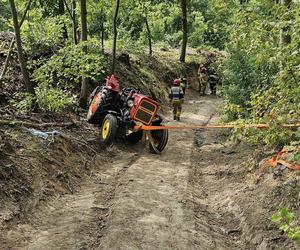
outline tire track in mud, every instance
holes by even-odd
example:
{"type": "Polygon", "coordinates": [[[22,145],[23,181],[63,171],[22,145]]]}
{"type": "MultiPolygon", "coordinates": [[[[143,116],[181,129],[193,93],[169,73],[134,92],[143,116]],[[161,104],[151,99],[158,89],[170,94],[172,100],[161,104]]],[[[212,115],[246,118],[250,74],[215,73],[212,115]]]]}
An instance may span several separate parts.
{"type": "MultiPolygon", "coordinates": [[[[4,249],[89,249],[93,247],[96,237],[99,237],[98,230],[105,228],[110,211],[111,204],[114,198],[115,192],[119,184],[119,180],[133,163],[139,159],[140,154],[131,152],[127,152],[127,156],[117,160],[111,165],[105,165],[96,171],[92,177],[84,182],[79,190],[73,194],[69,194],[56,198],[34,214],[30,216],[27,223],[21,224],[7,232],[7,238],[9,241],[4,249]]],[[[119,150],[115,148],[110,150],[119,150]]],[[[102,163],[96,161],[99,165],[102,163]]]]}
{"type": "MultiPolygon", "coordinates": [[[[132,165],[128,172],[119,181],[123,183],[118,186],[112,208],[112,212],[108,219],[107,226],[101,233],[102,236],[95,246],[101,249],[212,249],[216,244],[215,242],[205,241],[205,235],[198,234],[197,230],[201,230],[201,228],[196,228],[195,204],[192,202],[193,198],[193,190],[190,189],[189,179],[190,169],[192,168],[195,155],[192,154],[194,146],[195,135],[193,131],[183,131],[171,132],[168,148],[163,154],[159,156],[155,155],[143,154],[139,160],[132,165]]],[[[182,120],[184,124],[208,124],[214,115],[216,110],[215,99],[207,98],[199,105],[186,105],[182,120]]],[[[203,221],[203,227],[210,228],[210,224],[203,221]]],[[[192,99],[199,97],[192,95],[192,99]]]]}

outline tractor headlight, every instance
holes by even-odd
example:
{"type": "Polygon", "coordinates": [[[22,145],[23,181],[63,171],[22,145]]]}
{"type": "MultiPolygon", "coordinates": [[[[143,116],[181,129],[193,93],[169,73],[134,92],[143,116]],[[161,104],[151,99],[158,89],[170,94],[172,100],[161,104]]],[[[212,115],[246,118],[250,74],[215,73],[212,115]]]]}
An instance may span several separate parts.
{"type": "Polygon", "coordinates": [[[130,99],[130,100],[127,101],[127,106],[131,108],[134,106],[134,101],[130,99]]]}

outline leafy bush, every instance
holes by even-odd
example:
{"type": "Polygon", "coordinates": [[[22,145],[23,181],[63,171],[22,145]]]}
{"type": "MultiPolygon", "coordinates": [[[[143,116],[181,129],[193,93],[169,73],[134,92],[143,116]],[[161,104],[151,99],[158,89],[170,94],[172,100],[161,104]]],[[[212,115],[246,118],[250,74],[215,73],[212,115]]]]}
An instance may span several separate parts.
{"type": "Polygon", "coordinates": [[[10,101],[10,105],[17,109],[20,113],[25,113],[31,110],[33,107],[36,99],[35,98],[32,94],[25,93],[21,96],[22,100],[21,101],[17,101],[13,99],[10,101]]]}
{"type": "MultiPolygon", "coordinates": [[[[81,77],[87,77],[94,81],[98,82],[102,80],[105,74],[106,60],[102,54],[101,50],[101,46],[98,41],[94,40],[90,40],[90,41],[82,43],[78,45],[74,45],[68,46],[62,49],[47,62],[37,69],[35,70],[33,75],[35,80],[38,84],[43,84],[47,82],[48,86],[59,87],[62,89],[66,89],[79,88],[79,85],[81,77]],[[87,52],[84,51],[85,48],[87,52]]],[[[31,62],[34,63],[39,63],[37,62],[31,62]]]]}
{"type": "Polygon", "coordinates": [[[22,33],[22,38],[23,38],[26,52],[32,56],[37,55],[46,51],[53,48],[62,42],[63,26],[63,17],[60,16],[43,18],[40,11],[36,10],[31,14],[31,18],[30,22],[25,21],[21,29],[22,33]],[[31,23],[34,22],[34,24],[31,23]]]}
{"type": "Polygon", "coordinates": [[[194,11],[196,12],[191,13],[191,18],[193,21],[193,23],[189,26],[191,30],[189,30],[189,38],[188,36],[189,45],[192,47],[197,47],[202,44],[204,44],[204,33],[207,27],[207,25],[205,24],[203,15],[201,13],[194,11]]]}
{"type": "Polygon", "coordinates": [[[102,81],[105,74],[106,59],[101,54],[101,46],[98,41],[92,40],[82,43],[75,45],[68,46],[60,50],[47,61],[43,59],[36,61],[31,61],[31,69],[34,69],[33,77],[37,84],[35,97],[28,95],[24,97],[22,101],[14,105],[18,109],[22,112],[27,111],[36,103],[40,109],[57,113],[61,112],[74,104],[75,97],[71,95],[73,89],[78,90],[80,87],[80,81],[81,77],[87,77],[94,81],[102,81]]]}
{"type": "Polygon", "coordinates": [[[299,50],[299,45],[297,40],[300,36],[299,28],[300,26],[300,17],[296,14],[300,9],[299,5],[292,6],[294,9],[290,10],[283,6],[270,1],[259,0],[254,2],[250,2],[246,4],[244,9],[238,12],[235,16],[236,28],[232,31],[231,40],[227,47],[230,55],[223,66],[224,82],[224,95],[227,106],[224,113],[227,120],[244,119],[240,122],[245,124],[268,123],[271,128],[263,130],[247,129],[238,130],[246,139],[254,143],[262,143],[271,146],[281,146],[297,139],[296,130],[284,129],[280,125],[289,122],[297,121],[300,116],[300,104],[299,100],[300,92],[300,76],[299,69],[300,65],[299,50]],[[278,35],[282,27],[289,25],[289,31],[293,38],[289,44],[283,45],[280,44],[278,35]],[[284,16],[289,16],[292,21],[286,21],[284,16]]]}
{"type": "Polygon", "coordinates": [[[144,31],[141,35],[141,37],[137,40],[133,40],[131,37],[130,32],[127,32],[129,31],[122,28],[118,30],[118,49],[120,52],[139,53],[143,52],[148,41],[146,37],[146,32],[144,31]]]}
{"type": "Polygon", "coordinates": [[[56,88],[50,87],[45,84],[43,84],[36,88],[36,101],[40,109],[56,113],[60,113],[61,112],[68,107],[72,106],[75,102],[73,97],[72,97],[61,89],[60,88],[56,88]]]}
{"type": "Polygon", "coordinates": [[[24,94],[21,101],[11,101],[11,105],[17,109],[21,113],[25,113],[31,111],[36,104],[40,110],[56,113],[60,113],[66,109],[66,108],[70,107],[75,104],[74,98],[69,94],[58,88],[53,88],[44,84],[39,86],[35,89],[37,94],[34,96],[31,94],[24,94]]]}
{"type": "Polygon", "coordinates": [[[204,34],[204,41],[206,45],[214,47],[214,48],[223,49],[225,48],[225,44],[229,41],[230,36],[228,35],[230,34],[233,22],[233,17],[234,11],[238,9],[236,1],[232,0],[228,1],[220,0],[207,0],[207,4],[206,9],[204,12],[204,17],[206,21],[206,28],[204,34]]]}
{"type": "Polygon", "coordinates": [[[2,0],[0,3],[0,31],[3,31],[8,29],[9,27],[9,22],[8,22],[10,11],[8,7],[8,4],[6,0],[2,0]]]}
{"type": "Polygon", "coordinates": [[[300,226],[292,226],[293,222],[295,221],[295,217],[294,213],[290,212],[288,208],[283,208],[280,210],[272,216],[272,221],[278,224],[279,224],[279,229],[286,233],[287,233],[288,237],[293,240],[299,245],[300,245],[300,226]]]}

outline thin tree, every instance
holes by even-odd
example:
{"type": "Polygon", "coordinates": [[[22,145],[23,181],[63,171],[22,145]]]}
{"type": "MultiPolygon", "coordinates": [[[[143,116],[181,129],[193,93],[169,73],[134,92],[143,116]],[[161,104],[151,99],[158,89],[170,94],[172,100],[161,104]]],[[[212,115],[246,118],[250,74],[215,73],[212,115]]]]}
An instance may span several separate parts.
{"type": "MultiPolygon", "coordinates": [[[[81,41],[83,42],[87,41],[87,13],[86,0],[80,0],[81,10],[81,41]]],[[[82,108],[85,108],[87,104],[88,92],[88,78],[84,77],[82,77],[81,90],[79,103],[82,108]]],[[[87,52],[87,50],[85,46],[83,48],[84,52],[87,52]]]]}
{"type": "Polygon", "coordinates": [[[13,19],[13,24],[15,33],[15,37],[17,48],[18,57],[22,73],[25,85],[26,88],[28,93],[34,94],[34,86],[30,80],[29,75],[27,68],[26,61],[24,57],[20,32],[20,25],[18,21],[17,11],[16,8],[14,0],[9,0],[10,5],[13,19]]]}
{"type": "Polygon", "coordinates": [[[149,53],[151,56],[153,52],[152,47],[152,38],[151,31],[149,26],[147,14],[145,17],[145,22],[147,31],[148,43],[149,49],[149,53]]]}
{"type": "Polygon", "coordinates": [[[77,22],[76,7],[76,1],[74,0],[72,2],[72,18],[71,16],[72,20],[73,33],[73,37],[75,45],[78,43],[77,34],[77,22]]]}
{"type": "Polygon", "coordinates": [[[187,45],[188,39],[188,35],[187,18],[187,0],[181,0],[182,18],[182,27],[183,35],[181,49],[180,60],[181,62],[185,62],[186,52],[187,45]]]}
{"type": "MultiPolygon", "coordinates": [[[[15,44],[15,37],[14,35],[11,41],[7,56],[5,61],[3,69],[0,76],[0,85],[8,68],[9,63],[13,48],[15,44]]],[[[27,13],[31,5],[32,1],[33,0],[29,0],[27,4],[23,13],[23,15],[20,22],[19,27],[21,30],[22,25],[25,20],[27,13]]]]}
{"type": "Polygon", "coordinates": [[[112,58],[112,73],[116,72],[115,71],[116,57],[116,51],[117,35],[117,20],[119,8],[119,4],[120,0],[116,0],[115,3],[115,9],[113,19],[113,35],[114,33],[113,41],[112,58]]]}
{"type": "Polygon", "coordinates": [[[70,17],[72,21],[73,37],[74,44],[76,45],[78,44],[77,33],[77,23],[76,6],[76,1],[74,0],[72,0],[72,4],[71,8],[69,7],[67,2],[65,1],[67,0],[64,0],[64,4],[70,17]]]}
{"type": "MultiPolygon", "coordinates": [[[[290,26],[286,26],[282,28],[280,32],[280,42],[282,45],[286,45],[290,43],[291,41],[291,37],[288,33],[290,28],[288,27],[290,26]]],[[[286,6],[287,9],[290,9],[291,7],[292,0],[280,0],[280,2],[281,4],[286,6]]]]}
{"type": "MultiPolygon", "coordinates": [[[[280,38],[279,36],[280,41],[280,45],[282,48],[287,45],[291,42],[291,37],[289,33],[290,28],[287,24],[287,26],[281,28],[280,31],[280,38]]],[[[284,5],[287,9],[287,10],[290,9],[292,0],[278,0],[280,4],[284,5]]],[[[284,57],[282,57],[280,61],[280,66],[279,64],[280,70],[282,72],[285,66],[285,64],[284,57]]]]}
{"type": "MultiPolygon", "coordinates": [[[[65,7],[64,0],[59,0],[58,3],[58,12],[59,16],[63,16],[65,13],[65,7]]],[[[63,40],[67,40],[68,38],[68,34],[66,26],[64,21],[62,21],[63,27],[63,40]]]]}
{"type": "Polygon", "coordinates": [[[104,26],[105,18],[105,14],[102,6],[100,14],[101,18],[101,43],[102,53],[104,53],[104,42],[105,30],[104,26]]]}
{"type": "Polygon", "coordinates": [[[147,31],[148,44],[149,48],[149,53],[151,56],[153,51],[152,48],[152,37],[150,28],[148,20],[148,11],[144,1],[140,1],[140,4],[142,4],[143,11],[145,23],[147,31]]]}
{"type": "Polygon", "coordinates": [[[2,81],[7,70],[9,63],[13,47],[14,47],[15,41],[15,37],[13,37],[11,41],[10,45],[6,59],[4,63],[4,66],[0,76],[0,85],[2,81]]]}

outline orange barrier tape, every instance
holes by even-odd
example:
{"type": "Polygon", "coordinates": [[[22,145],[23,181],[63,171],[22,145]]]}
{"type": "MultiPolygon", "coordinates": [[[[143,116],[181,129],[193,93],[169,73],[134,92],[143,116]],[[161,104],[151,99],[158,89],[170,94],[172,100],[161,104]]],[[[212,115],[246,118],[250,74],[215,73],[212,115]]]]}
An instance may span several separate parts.
{"type": "Polygon", "coordinates": [[[280,164],[287,168],[294,170],[300,170],[300,165],[294,165],[281,159],[281,158],[289,152],[287,149],[284,149],[281,151],[276,155],[270,158],[267,162],[270,166],[275,167],[279,164],[280,164]]]}
{"type": "MultiPolygon", "coordinates": [[[[154,130],[166,130],[164,129],[173,130],[192,129],[199,129],[218,128],[233,128],[237,126],[230,124],[225,124],[223,125],[199,125],[179,126],[152,126],[140,125],[136,125],[134,128],[134,130],[143,130],[147,131],[154,130]]],[[[261,129],[270,127],[270,125],[266,124],[253,124],[249,125],[246,125],[245,128],[261,128],[261,129]]],[[[300,127],[300,121],[299,123],[289,124],[285,124],[281,125],[281,127],[286,128],[293,128],[300,127]]]]}

